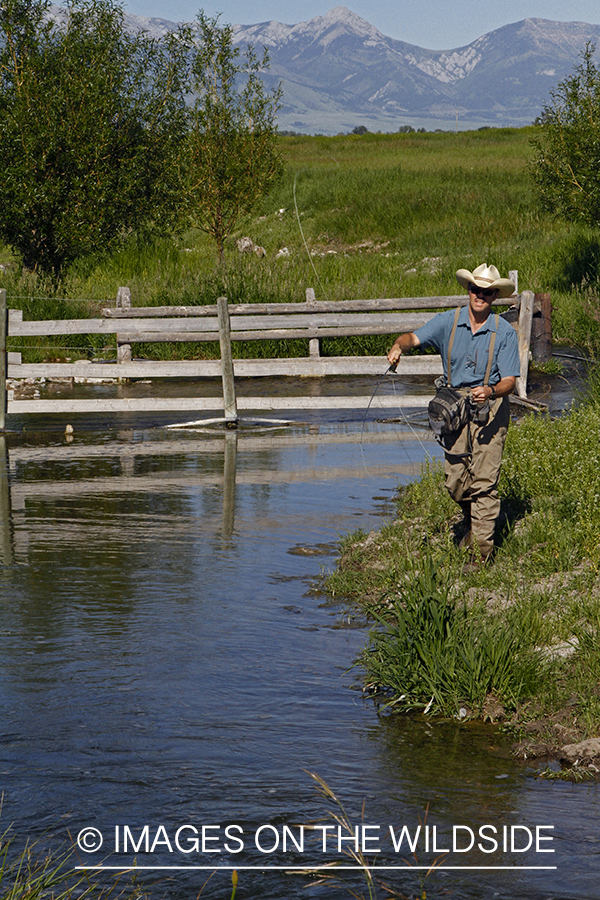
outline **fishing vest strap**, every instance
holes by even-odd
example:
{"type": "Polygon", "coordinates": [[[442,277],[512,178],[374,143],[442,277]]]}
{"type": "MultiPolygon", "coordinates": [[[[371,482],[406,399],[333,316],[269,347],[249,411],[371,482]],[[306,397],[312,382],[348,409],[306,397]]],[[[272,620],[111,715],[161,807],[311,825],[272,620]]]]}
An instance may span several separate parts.
{"type": "Polygon", "coordinates": [[[487,366],[484,379],[484,386],[488,386],[492,366],[494,349],[496,340],[499,321],[499,314],[495,313],[495,329],[492,333],[489,345],[487,366]]]}
{"type": "Polygon", "coordinates": [[[451,355],[460,313],[462,307],[457,307],[455,313],[452,331],[451,332],[448,348],[447,360],[447,381],[448,387],[451,387],[451,355]]]}

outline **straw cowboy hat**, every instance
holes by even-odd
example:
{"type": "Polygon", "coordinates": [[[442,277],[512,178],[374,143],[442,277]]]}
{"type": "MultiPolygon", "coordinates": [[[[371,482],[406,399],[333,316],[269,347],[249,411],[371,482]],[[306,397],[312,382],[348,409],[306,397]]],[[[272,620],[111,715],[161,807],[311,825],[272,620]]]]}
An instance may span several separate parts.
{"type": "Polygon", "coordinates": [[[515,292],[515,286],[509,279],[501,278],[498,270],[494,265],[489,266],[485,263],[475,268],[472,273],[465,269],[459,269],[456,273],[456,277],[459,283],[464,287],[468,289],[469,284],[472,283],[481,288],[497,290],[499,298],[506,298],[512,296],[515,292]]]}

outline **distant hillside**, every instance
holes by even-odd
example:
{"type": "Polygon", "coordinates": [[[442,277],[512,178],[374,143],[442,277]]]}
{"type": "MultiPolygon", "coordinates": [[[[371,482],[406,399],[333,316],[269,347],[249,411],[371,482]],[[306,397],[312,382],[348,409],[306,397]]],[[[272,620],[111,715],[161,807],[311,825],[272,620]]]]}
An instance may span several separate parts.
{"type": "MultiPolygon", "coordinates": [[[[268,46],[272,65],[264,80],[270,85],[283,81],[285,105],[279,117],[279,128],[308,132],[337,133],[363,124],[370,130],[392,131],[404,124],[434,128],[529,125],[539,114],[553,87],[571,72],[587,42],[600,41],[600,26],[578,22],[565,23],[536,18],[529,19],[494,30],[463,47],[442,51],[427,50],[383,35],[372,25],[341,5],[324,15],[292,26],[273,21],[234,27],[236,43],[268,46]]],[[[156,37],[177,26],[168,20],[127,15],[125,20],[132,29],[143,28],[156,37]]]]}
{"type": "Polygon", "coordinates": [[[237,42],[268,45],[272,62],[269,81],[283,80],[285,107],[281,119],[307,130],[325,114],[349,123],[369,125],[369,119],[382,128],[416,120],[427,127],[445,122],[445,128],[466,123],[496,125],[522,125],[531,123],[540,112],[551,91],[566,74],[571,72],[587,42],[600,40],[600,26],[577,22],[563,23],[540,19],[528,19],[496,30],[463,47],[444,51],[430,51],[388,37],[341,5],[324,16],[291,27],[274,22],[234,28],[237,42]]]}

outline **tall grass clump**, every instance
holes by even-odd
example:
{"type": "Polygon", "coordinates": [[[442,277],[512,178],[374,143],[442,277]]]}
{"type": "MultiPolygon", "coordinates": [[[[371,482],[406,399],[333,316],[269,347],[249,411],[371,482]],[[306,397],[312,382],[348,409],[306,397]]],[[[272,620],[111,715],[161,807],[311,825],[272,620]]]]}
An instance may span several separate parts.
{"type": "Polygon", "coordinates": [[[85,900],[148,900],[148,896],[134,877],[123,883],[117,880],[107,886],[103,886],[91,879],[86,871],[72,869],[75,859],[73,850],[55,854],[41,850],[38,845],[28,843],[20,853],[13,853],[14,840],[5,833],[0,836],[0,900],[85,900]]]}
{"type": "Polygon", "coordinates": [[[359,661],[365,669],[366,679],[377,686],[384,685],[393,698],[390,704],[397,710],[425,710],[434,714],[457,715],[461,706],[480,713],[488,696],[492,695],[507,706],[515,708],[524,695],[529,695],[536,685],[540,673],[541,661],[515,628],[507,628],[499,620],[475,614],[462,599],[451,593],[449,581],[429,554],[424,554],[412,575],[392,596],[388,613],[384,616],[378,615],[379,625],[371,632],[368,644],[359,661]]]}

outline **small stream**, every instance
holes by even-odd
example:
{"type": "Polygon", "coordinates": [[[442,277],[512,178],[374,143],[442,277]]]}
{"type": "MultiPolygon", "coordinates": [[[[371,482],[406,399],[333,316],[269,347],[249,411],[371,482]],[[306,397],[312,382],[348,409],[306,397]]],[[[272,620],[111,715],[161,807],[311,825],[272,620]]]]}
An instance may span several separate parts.
{"type": "MultiPolygon", "coordinates": [[[[292,426],[176,432],[140,418],[115,418],[110,428],[88,419],[73,420],[74,436],[66,436],[49,420],[16,422],[2,457],[0,563],[2,654],[0,658],[0,788],[4,794],[2,817],[21,841],[38,838],[55,849],[70,844],[89,827],[99,830],[103,848],[91,853],[91,832],[74,865],[184,867],[144,871],[140,876],[159,896],[195,898],[213,870],[201,897],[229,897],[231,866],[239,871],[238,898],[350,897],[342,883],[323,883],[298,869],[353,861],[338,850],[336,830],[313,830],[308,825],[336,825],[328,814],[338,808],[318,793],[309,771],[322,777],[342,803],[367,852],[381,879],[412,897],[424,878],[428,898],[570,898],[600,898],[600,804],[597,786],[544,782],[512,758],[502,733],[480,725],[381,715],[363,698],[351,665],[366,640],[366,629],[317,589],[320,572],[335,565],[336,542],[349,530],[378,528],[392,512],[396,485],[417,476],[426,453],[437,458],[440,450],[412,412],[410,422],[380,422],[375,404],[365,423],[361,413],[303,414],[292,426]],[[399,836],[404,824],[412,838],[421,824],[414,857],[405,841],[396,853],[389,832],[399,836]],[[499,838],[496,852],[477,835],[483,825],[499,838]],[[429,875],[406,864],[429,866],[442,856],[444,868],[429,875]],[[553,840],[524,847],[536,827],[553,840]],[[473,849],[463,852],[470,829],[478,836],[473,849]],[[458,851],[452,852],[453,826],[458,826],[458,851]]],[[[367,895],[361,872],[339,868],[338,878],[367,895]]]]}

